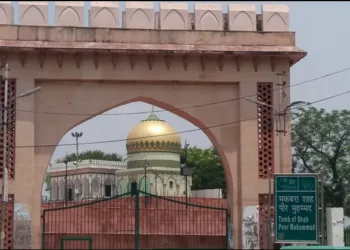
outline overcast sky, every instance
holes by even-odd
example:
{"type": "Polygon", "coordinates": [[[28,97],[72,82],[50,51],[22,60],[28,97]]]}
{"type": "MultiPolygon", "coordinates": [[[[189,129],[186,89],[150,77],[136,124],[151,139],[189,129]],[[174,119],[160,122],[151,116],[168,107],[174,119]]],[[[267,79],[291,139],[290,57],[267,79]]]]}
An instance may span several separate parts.
{"type": "MultiPolygon", "coordinates": [[[[297,46],[308,51],[307,57],[293,67],[291,71],[291,85],[296,83],[349,67],[350,49],[350,31],[349,27],[350,19],[350,2],[281,2],[277,4],[288,4],[290,11],[290,22],[291,30],[296,32],[297,46]]],[[[84,132],[81,142],[101,141],[115,139],[125,139],[130,129],[148,115],[111,116],[102,116],[96,117],[78,126],[71,131],[84,132]]],[[[313,101],[335,94],[350,90],[350,70],[343,73],[310,83],[291,88],[291,95],[292,101],[300,100],[313,101]]],[[[164,119],[178,131],[189,130],[195,128],[192,124],[175,115],[168,112],[160,112],[159,117],[164,119]]],[[[316,108],[335,109],[348,109],[350,105],[350,94],[316,104],[316,108]]],[[[125,142],[80,146],[81,150],[99,149],[107,152],[126,153],[125,142]]],[[[209,147],[211,144],[203,132],[186,133],[181,135],[183,142],[185,138],[193,145],[203,148],[209,147]]],[[[117,113],[151,111],[150,105],[143,103],[132,103],[111,110],[107,113],[117,113]]],[[[74,152],[75,147],[58,147],[54,153],[53,160],[68,153],[74,152]]],[[[54,25],[54,2],[49,2],[49,24],[54,25]]],[[[61,143],[75,143],[75,139],[71,137],[70,132],[62,138],[61,143]]],[[[248,2],[256,4],[257,12],[261,13],[261,4],[266,3],[278,3],[276,2],[248,2]]],[[[15,22],[18,22],[18,3],[14,2],[15,22]]],[[[87,27],[87,15],[90,4],[86,1],[85,8],[85,23],[87,27]]],[[[120,2],[120,11],[125,11],[125,2],[120,2]]],[[[227,4],[232,2],[222,2],[224,12],[227,12],[227,4]]],[[[189,11],[193,12],[194,2],[189,2],[189,11]]],[[[159,2],[155,2],[155,8],[159,10],[159,2]]]]}

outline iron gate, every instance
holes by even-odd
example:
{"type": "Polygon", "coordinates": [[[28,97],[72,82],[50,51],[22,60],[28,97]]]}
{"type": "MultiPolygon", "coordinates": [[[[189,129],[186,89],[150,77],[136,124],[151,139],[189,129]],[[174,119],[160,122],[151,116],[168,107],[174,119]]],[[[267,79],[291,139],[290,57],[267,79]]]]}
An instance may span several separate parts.
{"type": "Polygon", "coordinates": [[[228,249],[228,208],[210,207],[198,204],[192,204],[181,201],[181,197],[177,199],[171,199],[143,192],[137,189],[136,185],[132,185],[132,191],[124,194],[101,200],[82,203],[75,205],[42,210],[42,249],[228,249]]]}

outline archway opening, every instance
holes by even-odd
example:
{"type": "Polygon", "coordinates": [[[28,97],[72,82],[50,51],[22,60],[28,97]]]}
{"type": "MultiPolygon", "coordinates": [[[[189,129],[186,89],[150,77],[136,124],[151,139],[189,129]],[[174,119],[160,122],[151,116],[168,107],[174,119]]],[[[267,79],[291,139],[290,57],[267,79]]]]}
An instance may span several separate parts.
{"type": "Polygon", "coordinates": [[[112,183],[111,179],[106,179],[104,185],[104,197],[108,197],[107,198],[112,196],[112,183]]]}
{"type": "MultiPolygon", "coordinates": [[[[227,198],[227,189],[223,164],[225,160],[221,161],[220,152],[213,145],[207,135],[210,131],[206,129],[206,134],[199,128],[181,117],[148,103],[134,102],[117,107],[80,124],[66,133],[60,143],[72,143],[72,133],[82,132],[78,154],[75,146],[57,147],[52,158],[48,171],[52,173],[55,168],[64,168],[64,158],[67,157],[68,163],[67,171],[72,173],[72,177],[68,174],[67,178],[75,183],[71,191],[62,192],[63,186],[59,185],[57,195],[53,194],[54,190],[53,183],[61,180],[50,177],[51,185],[47,193],[48,185],[44,181],[43,195],[49,201],[66,199],[66,194],[73,193],[68,198],[76,201],[90,199],[109,197],[122,194],[130,191],[131,178],[137,182],[140,189],[155,195],[166,196],[183,196],[221,198],[227,198]],[[168,141],[158,141],[154,139],[150,141],[140,141],[134,144],[127,145],[126,139],[132,128],[141,123],[152,115],[152,109],[157,118],[173,127],[175,132],[179,134],[180,141],[179,148],[180,170],[185,164],[192,168],[190,178],[181,170],[178,177],[170,181],[169,176],[154,170],[158,166],[146,166],[150,162],[154,163],[154,158],[173,157],[173,155],[160,156],[161,152],[157,155],[152,155],[152,152],[139,152],[138,148],[176,148],[176,143],[168,141]],[[77,174],[80,168],[101,169],[102,165],[106,166],[109,164],[112,170],[108,174],[96,173],[77,174]],[[116,176],[117,170],[130,169],[134,168],[136,163],[140,169],[146,170],[136,176],[126,175],[116,176]],[[108,141],[112,137],[119,139],[114,142],[99,143],[86,145],[84,143],[94,141],[99,142],[108,141]],[[205,173],[213,166],[209,165],[219,165],[216,169],[212,169],[209,175],[205,173]],[[189,147],[185,149],[185,143],[189,143],[189,147]],[[212,159],[206,161],[205,157],[212,159]],[[78,165],[75,160],[79,158],[78,165]]],[[[180,108],[177,113],[185,112],[180,108]]],[[[169,161],[168,163],[172,164],[175,162],[169,161]]],[[[65,182],[65,177],[61,178],[65,182]]]]}
{"type": "MultiPolygon", "coordinates": [[[[149,210],[159,211],[160,215],[154,221],[164,221],[166,214],[172,214],[171,218],[175,219],[180,216],[184,216],[183,221],[177,222],[181,228],[187,223],[196,219],[192,217],[192,209],[199,209],[198,204],[204,211],[208,206],[215,209],[217,216],[212,216],[213,212],[209,209],[200,213],[204,218],[197,220],[207,224],[203,228],[198,226],[194,231],[205,237],[209,236],[211,230],[219,230],[221,234],[217,240],[226,239],[228,214],[225,209],[229,207],[226,198],[227,189],[224,166],[227,162],[225,158],[221,159],[222,151],[214,147],[211,141],[215,136],[209,139],[207,135],[211,135],[208,129],[204,132],[199,128],[181,117],[152,105],[145,103],[134,102],[114,109],[72,128],[62,139],[60,143],[69,144],[76,141],[76,145],[57,147],[47,172],[50,181],[49,192],[44,192],[47,188],[44,182],[43,195],[48,196],[44,208],[65,206],[79,211],[82,225],[93,218],[95,225],[103,225],[105,217],[113,221],[121,218],[132,221],[138,208],[141,218],[149,210]],[[131,185],[136,181],[139,192],[139,206],[135,200],[135,194],[131,192],[131,185]],[[208,228],[206,232],[202,232],[204,228],[208,228]]],[[[96,230],[92,233],[100,233],[103,227],[94,226],[91,230],[96,230]]],[[[71,218],[66,216],[64,220],[71,218]]]]}

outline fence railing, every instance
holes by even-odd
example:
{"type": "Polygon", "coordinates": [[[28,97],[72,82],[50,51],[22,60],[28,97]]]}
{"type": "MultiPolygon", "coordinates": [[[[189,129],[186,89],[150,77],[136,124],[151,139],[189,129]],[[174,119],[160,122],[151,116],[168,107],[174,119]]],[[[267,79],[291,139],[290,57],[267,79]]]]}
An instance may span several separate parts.
{"type": "Polygon", "coordinates": [[[68,204],[56,202],[42,203],[42,249],[57,249],[58,245],[63,249],[81,249],[85,248],[100,249],[196,249],[227,249],[228,239],[228,209],[215,206],[210,206],[202,199],[202,205],[198,197],[198,204],[187,203],[185,197],[180,197],[172,199],[155,195],[137,190],[137,183],[132,183],[131,192],[100,200],[81,202],[70,201],[68,204]]]}
{"type": "Polygon", "coordinates": [[[345,230],[344,228],[344,242],[345,246],[350,246],[350,228],[346,228],[345,230]]]}

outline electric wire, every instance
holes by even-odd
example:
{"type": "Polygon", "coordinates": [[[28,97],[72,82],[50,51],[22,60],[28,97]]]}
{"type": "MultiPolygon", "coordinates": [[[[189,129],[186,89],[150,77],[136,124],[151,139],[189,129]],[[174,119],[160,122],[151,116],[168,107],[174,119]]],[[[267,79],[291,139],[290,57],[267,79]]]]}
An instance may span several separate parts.
{"type": "MultiPolygon", "coordinates": [[[[256,117],[253,118],[225,123],[209,126],[198,128],[187,130],[180,131],[180,132],[157,135],[141,137],[129,139],[118,139],[102,141],[84,142],[80,142],[79,145],[93,145],[102,144],[113,143],[130,141],[135,140],[144,139],[155,138],[161,136],[174,135],[179,134],[190,133],[199,131],[203,131],[214,128],[226,126],[249,121],[253,121],[259,119],[256,117]]],[[[17,146],[14,148],[38,148],[55,147],[72,146],[76,146],[76,143],[67,143],[63,144],[49,144],[39,145],[17,146]]],[[[291,107],[294,108],[300,108],[303,106],[309,106],[313,104],[317,103],[331,99],[350,93],[350,89],[346,91],[342,92],[334,95],[311,102],[299,105],[296,107],[291,107]]]]}
{"type": "MultiPolygon", "coordinates": [[[[130,115],[149,114],[149,111],[130,112],[120,113],[101,114],[95,113],[96,114],[88,113],[73,113],[55,112],[39,111],[16,109],[16,111],[20,112],[33,113],[51,115],[56,115],[79,116],[115,116],[130,115]]],[[[179,110],[184,110],[191,109],[208,106],[216,105],[229,102],[237,101],[246,98],[252,97],[256,97],[258,94],[253,94],[247,96],[219,101],[207,103],[194,105],[175,108],[173,109],[166,110],[162,109],[153,111],[156,112],[167,112],[165,111],[171,112],[179,110]]],[[[312,82],[325,78],[350,70],[350,67],[341,70],[335,71],[318,77],[307,80],[294,84],[288,86],[284,86],[280,88],[276,88],[271,91],[277,91],[281,89],[286,90],[284,89],[290,88],[304,84],[312,82]]]]}

